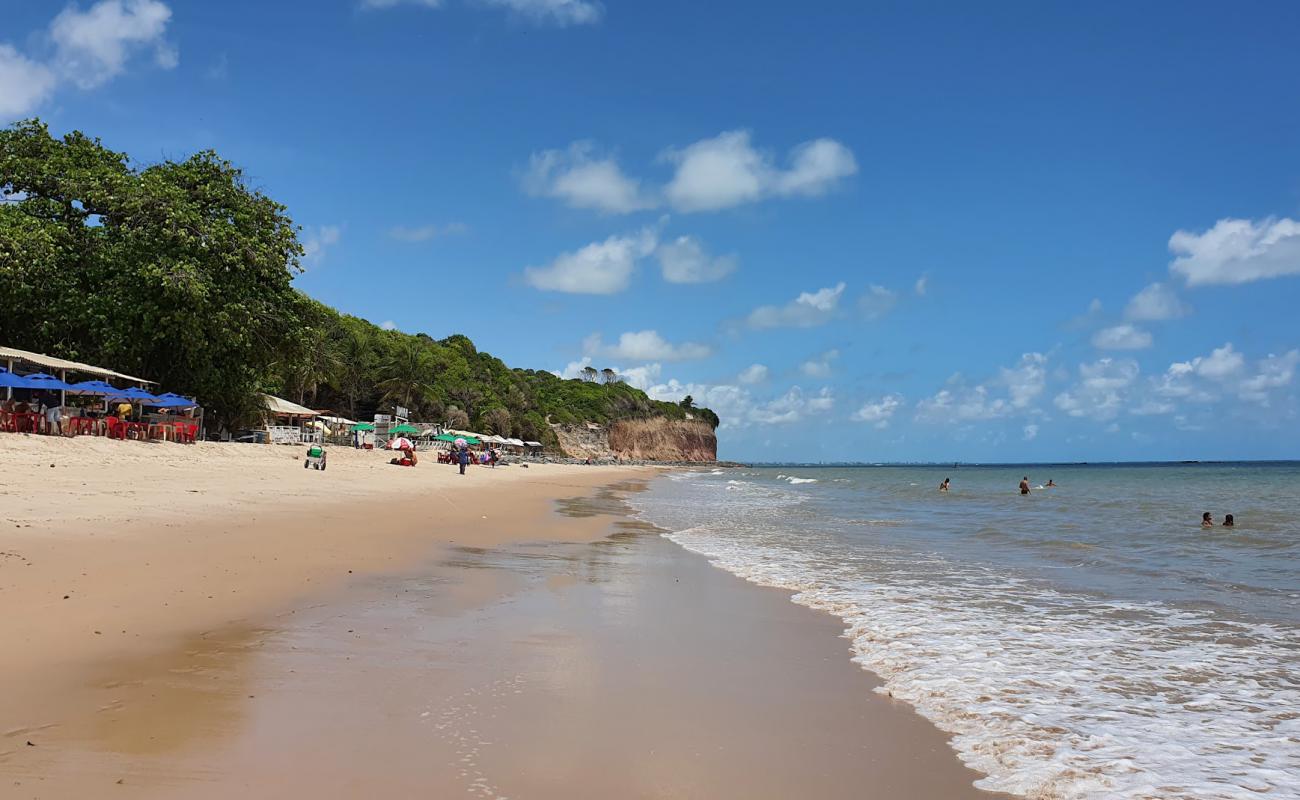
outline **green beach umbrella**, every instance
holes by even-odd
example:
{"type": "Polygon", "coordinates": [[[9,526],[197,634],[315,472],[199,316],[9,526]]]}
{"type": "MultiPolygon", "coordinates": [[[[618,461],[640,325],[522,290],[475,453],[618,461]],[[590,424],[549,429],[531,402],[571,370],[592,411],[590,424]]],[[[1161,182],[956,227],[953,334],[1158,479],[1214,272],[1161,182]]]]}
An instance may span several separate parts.
{"type": "Polygon", "coordinates": [[[473,445],[481,444],[480,442],[476,437],[460,436],[448,433],[443,433],[433,438],[438,441],[453,443],[458,439],[464,440],[466,444],[473,445]]]}
{"type": "Polygon", "coordinates": [[[401,424],[390,429],[389,428],[389,433],[394,434],[400,433],[407,434],[418,434],[420,429],[408,424],[401,424]]]}
{"type": "Polygon", "coordinates": [[[367,423],[358,423],[352,426],[352,431],[374,431],[375,429],[374,425],[367,423]]]}

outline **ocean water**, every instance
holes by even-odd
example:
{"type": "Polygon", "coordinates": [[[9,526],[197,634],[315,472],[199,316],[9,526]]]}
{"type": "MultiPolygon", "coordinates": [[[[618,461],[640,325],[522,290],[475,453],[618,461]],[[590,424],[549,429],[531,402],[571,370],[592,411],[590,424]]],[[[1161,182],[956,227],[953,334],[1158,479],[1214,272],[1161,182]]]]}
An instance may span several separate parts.
{"type": "Polygon", "coordinates": [[[883,678],[886,690],[950,733],[960,759],[986,776],[976,785],[1035,798],[1300,798],[1300,464],[811,468],[779,467],[674,474],[632,500],[643,517],[669,531],[665,535],[720,567],[757,583],[795,591],[795,601],[842,617],[854,660],[883,678]],[[1236,529],[1199,527],[1201,512],[1236,515],[1236,529]],[[1016,486],[1026,473],[1035,487],[1051,479],[1059,486],[1020,497],[1016,486]],[[950,494],[936,491],[944,477],[953,479],[950,494]]]}

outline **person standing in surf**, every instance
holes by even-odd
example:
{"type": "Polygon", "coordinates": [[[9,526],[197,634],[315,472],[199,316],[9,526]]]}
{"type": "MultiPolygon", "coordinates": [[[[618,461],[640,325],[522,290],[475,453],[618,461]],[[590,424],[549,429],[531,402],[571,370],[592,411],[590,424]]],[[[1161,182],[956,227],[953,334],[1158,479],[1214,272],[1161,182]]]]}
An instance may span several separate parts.
{"type": "Polygon", "coordinates": [[[1028,477],[1025,475],[1019,485],[1019,490],[1021,495],[1026,495],[1030,494],[1030,487],[1028,477]]]}
{"type": "Polygon", "coordinates": [[[945,493],[949,492],[950,484],[950,478],[945,478],[939,487],[939,491],[945,493]]]}

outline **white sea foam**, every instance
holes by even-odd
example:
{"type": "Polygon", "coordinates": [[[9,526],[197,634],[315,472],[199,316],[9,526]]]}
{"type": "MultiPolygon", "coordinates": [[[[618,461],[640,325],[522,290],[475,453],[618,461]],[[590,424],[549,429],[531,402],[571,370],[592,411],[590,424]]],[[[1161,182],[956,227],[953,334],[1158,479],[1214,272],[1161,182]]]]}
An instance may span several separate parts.
{"type": "Polygon", "coordinates": [[[809,478],[804,478],[793,476],[786,477],[787,482],[793,485],[817,483],[819,479],[809,478]]]}
{"type": "MultiPolygon", "coordinates": [[[[1220,800],[1300,798],[1300,685],[1296,678],[1294,631],[1283,626],[1228,620],[1205,611],[1176,610],[1158,603],[1108,602],[934,555],[885,551],[874,553],[870,571],[836,537],[809,529],[792,536],[786,530],[793,508],[803,501],[789,491],[755,486],[756,491],[727,497],[726,503],[694,503],[687,511],[669,504],[646,506],[650,520],[676,531],[665,535],[724,569],[757,583],[792,590],[795,601],[843,618],[857,663],[883,677],[883,691],[909,703],[953,737],[953,746],[966,764],[985,774],[978,787],[1036,798],[1129,798],[1145,800],[1220,800]]],[[[717,491],[718,485],[691,489],[717,491]]]]}

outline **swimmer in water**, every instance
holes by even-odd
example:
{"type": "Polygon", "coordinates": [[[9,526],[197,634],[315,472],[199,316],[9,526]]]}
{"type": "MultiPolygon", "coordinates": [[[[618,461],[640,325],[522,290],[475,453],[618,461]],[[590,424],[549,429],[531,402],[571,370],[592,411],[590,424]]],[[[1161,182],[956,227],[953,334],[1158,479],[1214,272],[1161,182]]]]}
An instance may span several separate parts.
{"type": "Polygon", "coordinates": [[[950,485],[950,479],[946,477],[939,487],[939,491],[945,493],[949,491],[950,485]]]}
{"type": "Polygon", "coordinates": [[[1056,486],[1052,479],[1049,478],[1049,481],[1046,483],[1044,488],[1055,488],[1056,486]]]}
{"type": "Polygon", "coordinates": [[[1020,495],[1026,495],[1030,494],[1030,487],[1027,476],[1024,476],[1021,481],[1019,485],[1020,495]]]}
{"type": "Polygon", "coordinates": [[[1227,514],[1224,518],[1222,525],[1224,527],[1235,527],[1234,514],[1227,514]]]}
{"type": "Polygon", "coordinates": [[[1202,528],[1210,528],[1214,526],[1213,520],[1210,512],[1204,512],[1202,516],[1201,525],[1202,528]]]}

